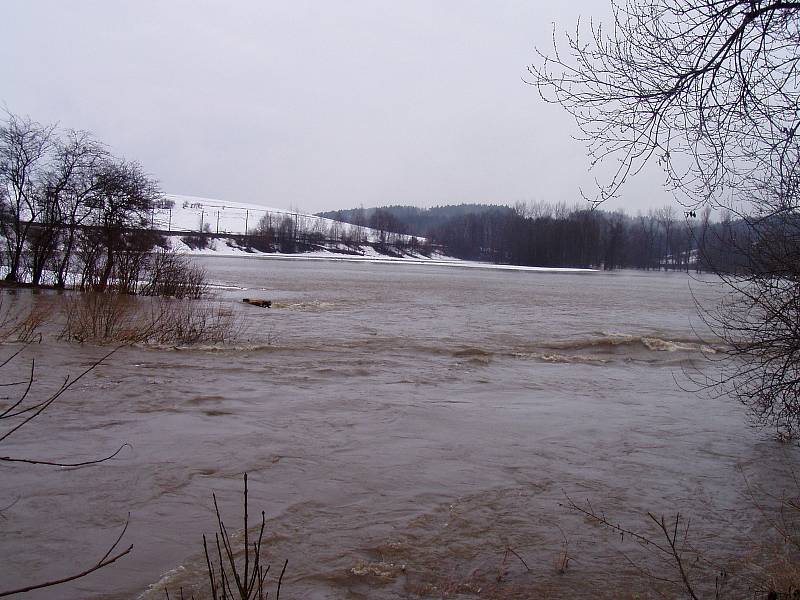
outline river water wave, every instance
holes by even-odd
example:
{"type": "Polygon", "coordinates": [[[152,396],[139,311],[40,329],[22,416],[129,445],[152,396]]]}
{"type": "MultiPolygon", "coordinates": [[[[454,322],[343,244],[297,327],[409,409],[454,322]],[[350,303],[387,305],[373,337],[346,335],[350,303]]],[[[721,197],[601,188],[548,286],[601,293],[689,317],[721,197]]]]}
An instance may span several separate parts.
{"type": "MultiPolygon", "coordinates": [[[[697,338],[704,331],[693,302],[712,303],[718,291],[684,274],[515,272],[416,265],[351,264],[231,258],[202,259],[219,297],[243,320],[241,339],[230,348],[122,348],[3,448],[8,454],[74,460],[109,453],[125,441],[132,446],[107,464],[75,469],[0,465],[0,505],[17,500],[0,521],[0,589],[81,569],[99,559],[130,511],[127,540],[135,550],[116,565],[71,584],[29,598],[164,598],[164,586],[202,597],[205,574],[201,535],[215,530],[211,493],[215,492],[230,528],[241,530],[241,473],[249,472],[251,516],[266,511],[268,555],[275,571],[289,559],[282,598],[509,597],[619,597],[619,590],[646,589],[646,581],[619,553],[639,558],[640,548],[594,525],[562,505],[568,495],[635,529],[646,530],[646,512],[691,515],[694,540],[714,555],[736,554],[763,526],[764,514],[753,505],[749,489],[763,487],[776,495],[792,489],[796,451],[747,426],[744,411],[730,398],[713,399],[687,391],[686,369],[707,369],[716,348],[697,338]],[[272,310],[240,303],[243,297],[270,298],[272,310]],[[565,542],[572,560],[563,574],[555,567],[565,542]]],[[[53,388],[66,374],[76,374],[106,350],[48,340],[25,353],[37,361],[37,390],[53,388]]]]}

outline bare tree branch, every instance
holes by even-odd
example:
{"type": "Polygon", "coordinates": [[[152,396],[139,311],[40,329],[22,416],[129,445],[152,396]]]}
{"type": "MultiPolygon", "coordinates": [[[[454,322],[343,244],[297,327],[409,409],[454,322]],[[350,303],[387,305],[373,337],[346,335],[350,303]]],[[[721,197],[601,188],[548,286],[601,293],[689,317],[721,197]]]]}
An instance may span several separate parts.
{"type": "Polygon", "coordinates": [[[119,535],[100,560],[81,572],[58,579],[43,582],[30,585],[15,589],[0,591],[0,597],[15,595],[35,590],[54,586],[69,582],[86,576],[115,562],[133,550],[132,544],[124,550],[114,553],[123,537],[127,529],[130,519],[130,513],[119,535]]]}

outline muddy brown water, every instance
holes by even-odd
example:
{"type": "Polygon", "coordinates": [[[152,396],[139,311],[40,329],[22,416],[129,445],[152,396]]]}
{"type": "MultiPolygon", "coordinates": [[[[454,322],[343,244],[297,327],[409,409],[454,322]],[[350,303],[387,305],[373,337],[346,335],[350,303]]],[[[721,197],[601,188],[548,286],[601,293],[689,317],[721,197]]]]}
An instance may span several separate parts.
{"type": "MultiPolygon", "coordinates": [[[[706,369],[694,301],[713,302],[719,291],[683,274],[515,272],[413,265],[348,264],[320,261],[203,258],[219,299],[242,319],[240,341],[228,348],[123,348],[95,369],[40,417],[2,446],[4,455],[73,460],[96,457],[130,443],[116,459],[100,465],[73,469],[0,464],[0,505],[7,506],[0,519],[0,589],[62,576],[90,565],[103,554],[130,512],[126,541],[135,551],[113,566],[69,585],[25,596],[31,598],[164,598],[164,588],[206,598],[202,534],[214,532],[213,491],[231,528],[241,534],[241,473],[249,472],[251,516],[265,510],[268,557],[275,572],[288,559],[283,598],[516,597],[618,596],[650,586],[625,558],[653,567],[647,551],[592,524],[563,505],[566,494],[637,530],[647,531],[647,511],[692,517],[692,539],[712,557],[737,554],[764,531],[764,515],[750,499],[752,488],[791,493],[798,452],[747,426],[743,410],[729,398],[711,399],[684,389],[687,364],[706,369]],[[243,305],[242,297],[270,298],[272,310],[243,305]],[[564,574],[557,571],[563,549],[572,557],[564,574]]],[[[106,349],[59,342],[48,337],[27,351],[4,376],[14,379],[36,359],[36,398],[102,355],[106,349]]]]}

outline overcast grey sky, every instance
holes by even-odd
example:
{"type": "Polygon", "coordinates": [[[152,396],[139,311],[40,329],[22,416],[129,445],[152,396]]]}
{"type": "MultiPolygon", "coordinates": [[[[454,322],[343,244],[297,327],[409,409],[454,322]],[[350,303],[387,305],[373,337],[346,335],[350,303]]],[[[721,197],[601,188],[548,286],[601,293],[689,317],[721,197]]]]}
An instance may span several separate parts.
{"type": "MultiPolygon", "coordinates": [[[[572,2],[457,0],[218,1],[204,0],[4,0],[0,32],[0,101],[11,111],[68,127],[90,130],[118,154],[139,161],[160,181],[163,191],[309,211],[391,204],[432,205],[467,202],[512,204],[521,200],[580,201],[579,188],[594,189],[583,146],[570,138],[576,129],[564,111],[540,101],[536,89],[523,83],[527,65],[535,61],[534,46],[549,48],[554,21],[558,30],[574,29],[577,16],[608,18],[608,0],[580,0],[572,2]]],[[[609,208],[623,207],[630,212],[671,201],[660,188],[661,175],[653,169],[629,184],[609,208]]]]}

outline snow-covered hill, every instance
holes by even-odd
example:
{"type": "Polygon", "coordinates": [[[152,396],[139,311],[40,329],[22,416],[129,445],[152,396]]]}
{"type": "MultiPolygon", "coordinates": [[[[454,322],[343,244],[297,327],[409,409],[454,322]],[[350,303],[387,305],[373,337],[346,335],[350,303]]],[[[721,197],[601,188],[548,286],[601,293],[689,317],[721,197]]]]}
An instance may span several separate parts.
{"type": "MultiPolygon", "coordinates": [[[[274,227],[287,217],[291,218],[298,229],[323,233],[328,238],[332,232],[361,233],[360,239],[369,242],[380,242],[380,233],[374,229],[352,225],[313,215],[253,204],[229,202],[221,200],[182,195],[166,194],[165,199],[173,204],[171,208],[163,207],[155,210],[153,216],[153,226],[161,230],[180,232],[199,232],[204,231],[222,234],[244,234],[257,228],[261,219],[265,217],[271,219],[274,227]]],[[[418,238],[421,243],[425,238],[418,238]]]]}

